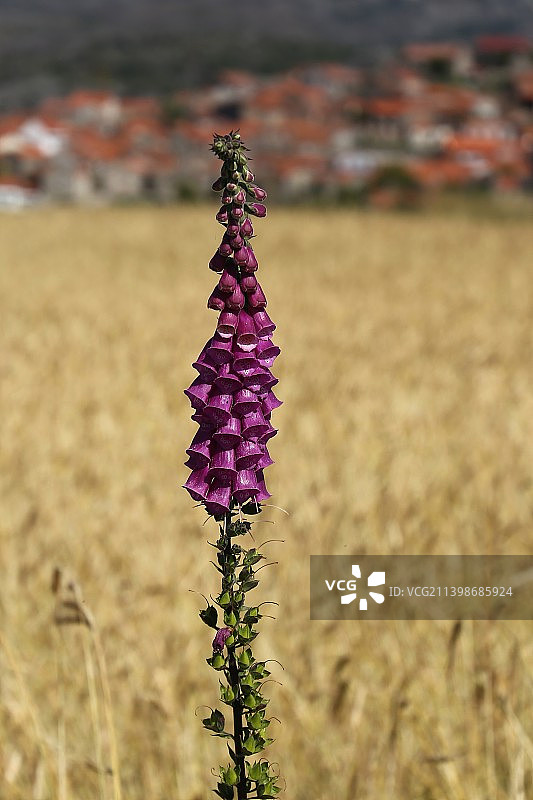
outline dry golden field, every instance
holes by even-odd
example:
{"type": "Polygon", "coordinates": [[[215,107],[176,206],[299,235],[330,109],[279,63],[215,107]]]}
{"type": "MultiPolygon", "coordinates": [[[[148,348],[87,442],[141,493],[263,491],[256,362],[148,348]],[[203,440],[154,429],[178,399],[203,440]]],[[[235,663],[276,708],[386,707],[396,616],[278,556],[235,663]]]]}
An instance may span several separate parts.
{"type": "MultiPolygon", "coordinates": [[[[281,564],[266,571],[257,594],[281,602],[278,621],[265,620],[257,650],[284,663],[271,687],[271,711],[282,721],[270,759],[279,762],[290,800],[527,800],[533,796],[533,643],[531,623],[467,623],[452,637],[453,622],[309,622],[308,555],[323,553],[532,553],[533,455],[533,228],[526,222],[275,209],[257,227],[256,250],[282,354],[275,364],[283,406],[274,415],[280,431],[270,449],[277,463],[266,472],[274,503],[290,511],[290,517],[270,508],[256,528],[257,539],[283,538],[268,551],[281,564]]],[[[12,800],[202,800],[211,796],[211,768],[225,762],[224,744],[203,731],[194,709],[217,701],[217,678],[205,663],[212,635],[196,616],[203,600],[188,589],[209,593],[218,585],[206,539],[217,531],[180,487],[186,476],[183,453],[195,428],[183,390],[194,375],[190,365],[212,331],[216,315],[204,306],[215,279],[206,267],[220,234],[210,206],[172,209],[50,210],[0,217],[1,421],[0,480],[0,798],[12,800]],[[62,569],[61,600],[69,575],[79,583],[96,628],[54,625],[53,571],[62,569]]]]}

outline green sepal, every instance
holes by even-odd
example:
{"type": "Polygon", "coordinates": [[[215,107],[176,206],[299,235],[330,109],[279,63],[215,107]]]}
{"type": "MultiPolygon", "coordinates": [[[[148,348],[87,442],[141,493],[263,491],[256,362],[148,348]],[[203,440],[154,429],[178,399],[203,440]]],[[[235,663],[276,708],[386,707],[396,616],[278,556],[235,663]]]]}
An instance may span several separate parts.
{"type": "Polygon", "coordinates": [[[237,633],[240,640],[245,643],[249,641],[253,638],[253,632],[248,624],[240,625],[237,630],[237,633]]]}
{"type": "Polygon", "coordinates": [[[232,523],[232,528],[231,533],[232,537],[237,536],[244,535],[248,533],[251,529],[251,523],[247,521],[243,520],[244,521],[237,521],[232,523]]]}
{"type": "MultiPolygon", "coordinates": [[[[260,513],[262,509],[261,504],[251,503],[247,503],[241,507],[242,512],[247,515],[255,515],[260,513]]],[[[248,209],[246,206],[245,204],[245,209],[249,214],[251,211],[251,209],[248,205],[248,209]]]]}
{"type": "Polygon", "coordinates": [[[246,610],[243,621],[248,624],[254,624],[259,621],[262,617],[259,611],[259,607],[251,607],[246,610]]]}
{"type": "Polygon", "coordinates": [[[231,765],[227,770],[223,771],[221,776],[225,784],[229,786],[235,786],[238,782],[238,775],[236,771],[231,765]]]}
{"type": "Polygon", "coordinates": [[[225,686],[220,682],[220,697],[221,701],[229,705],[233,703],[235,699],[235,692],[231,686],[225,686]]]}
{"type": "Polygon", "coordinates": [[[208,605],[206,609],[202,609],[199,613],[200,618],[206,625],[217,630],[218,626],[218,613],[216,608],[212,605],[208,605]]]}
{"type": "Polygon", "coordinates": [[[250,734],[247,739],[243,743],[243,749],[249,754],[254,754],[258,752],[263,749],[260,743],[254,735],[250,734]]]}
{"type": "Polygon", "coordinates": [[[211,657],[206,659],[206,661],[213,669],[218,670],[222,670],[226,663],[224,658],[219,652],[211,657]]]}
{"type": "Polygon", "coordinates": [[[217,790],[215,790],[215,793],[224,800],[233,800],[234,796],[234,791],[233,787],[221,782],[217,782],[217,790]]]}
{"type": "Polygon", "coordinates": [[[276,797],[280,790],[272,781],[268,781],[268,782],[261,785],[258,785],[257,790],[258,797],[262,798],[262,800],[269,800],[276,797]]]}
{"type": "Polygon", "coordinates": [[[258,702],[256,697],[254,693],[252,692],[247,695],[244,699],[244,704],[247,708],[254,709],[258,706],[258,702]]]}
{"type": "Polygon", "coordinates": [[[250,566],[255,564],[264,559],[265,557],[254,548],[252,548],[247,552],[245,557],[243,561],[243,566],[250,566]]]}
{"type": "Polygon", "coordinates": [[[218,709],[214,709],[209,717],[202,720],[202,723],[205,728],[215,733],[224,733],[225,720],[224,715],[218,709]]]}
{"type": "Polygon", "coordinates": [[[268,764],[264,762],[254,762],[252,765],[248,764],[248,775],[249,779],[255,782],[264,780],[268,780],[268,764]]]}
{"type": "Polygon", "coordinates": [[[237,623],[237,618],[234,612],[230,610],[226,610],[224,614],[224,622],[227,627],[234,627],[237,623]]]}
{"type": "Polygon", "coordinates": [[[257,712],[250,717],[249,717],[247,721],[249,726],[254,730],[260,730],[265,727],[266,727],[265,722],[268,724],[268,721],[264,720],[260,713],[257,712]]]}
{"type": "Polygon", "coordinates": [[[252,649],[248,648],[242,651],[238,658],[238,664],[240,668],[247,669],[254,661],[253,655],[251,650],[252,649]]]}
{"type": "Polygon", "coordinates": [[[256,662],[253,666],[252,672],[252,676],[255,680],[265,678],[271,675],[270,671],[266,669],[264,662],[256,662]]]}
{"type": "Polygon", "coordinates": [[[257,580],[251,579],[252,580],[248,580],[241,584],[241,589],[243,592],[247,592],[251,590],[257,586],[259,582],[257,580]]]}
{"type": "Polygon", "coordinates": [[[217,598],[217,603],[223,608],[224,608],[231,605],[231,598],[229,594],[229,592],[225,591],[217,598]]]}

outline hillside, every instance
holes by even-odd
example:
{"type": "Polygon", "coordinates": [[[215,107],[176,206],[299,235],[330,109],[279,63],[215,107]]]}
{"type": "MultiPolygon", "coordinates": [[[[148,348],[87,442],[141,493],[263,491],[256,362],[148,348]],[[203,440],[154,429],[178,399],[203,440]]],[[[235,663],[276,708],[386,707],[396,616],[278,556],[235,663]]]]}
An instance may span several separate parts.
{"type": "Polygon", "coordinates": [[[274,71],[307,59],[336,57],[355,62],[377,58],[404,41],[421,39],[468,38],[481,32],[523,32],[533,35],[533,8],[528,0],[393,0],[328,0],[328,4],[320,0],[270,0],[267,4],[251,0],[231,12],[214,0],[179,3],[163,0],[73,0],[68,5],[61,0],[26,0],[17,6],[7,0],[0,0],[0,106],[34,102],[35,98],[79,84],[108,85],[130,92],[154,91],[159,92],[208,80],[223,66],[244,66],[264,71],[274,71]],[[235,26],[240,30],[236,46],[235,26]]]}

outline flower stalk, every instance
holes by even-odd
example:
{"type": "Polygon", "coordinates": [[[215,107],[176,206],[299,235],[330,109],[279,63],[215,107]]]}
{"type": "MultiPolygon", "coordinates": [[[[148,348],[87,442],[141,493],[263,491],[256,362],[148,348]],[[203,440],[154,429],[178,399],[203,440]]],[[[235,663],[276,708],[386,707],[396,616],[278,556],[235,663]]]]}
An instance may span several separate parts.
{"type": "Polygon", "coordinates": [[[270,496],[265,485],[264,470],[273,463],[266,444],[277,432],[271,423],[272,412],[281,404],[272,390],[277,382],[270,369],[280,351],[271,339],[276,327],[266,312],[267,300],[255,274],[259,266],[251,243],[254,233],[252,217],[264,217],[266,192],[256,185],[247,164],[246,149],[237,131],[223,136],[215,135],[212,150],[222,161],[221,175],[212,188],[221,193],[221,205],[215,219],[226,228],[220,245],[208,265],[221,276],[208,301],[208,307],[219,312],[216,330],[193,365],[199,375],[186,391],[199,429],[187,451],[191,473],[184,488],[219,524],[219,539],[211,545],[217,550],[215,566],[221,577],[220,593],[199,614],[204,623],[216,631],[207,663],[219,674],[220,700],[227,710],[213,709],[202,725],[214,735],[227,740],[230,763],[220,767],[215,794],[224,800],[247,800],[275,798],[280,790],[273,767],[261,753],[273,740],[267,735],[271,721],[267,714],[268,701],[261,688],[270,674],[266,661],[257,661],[251,649],[262,617],[260,605],[253,605],[248,595],[258,586],[257,572],[265,558],[257,547],[245,548],[238,538],[250,533],[252,524],[248,517],[262,512],[262,503],[270,496]]]}

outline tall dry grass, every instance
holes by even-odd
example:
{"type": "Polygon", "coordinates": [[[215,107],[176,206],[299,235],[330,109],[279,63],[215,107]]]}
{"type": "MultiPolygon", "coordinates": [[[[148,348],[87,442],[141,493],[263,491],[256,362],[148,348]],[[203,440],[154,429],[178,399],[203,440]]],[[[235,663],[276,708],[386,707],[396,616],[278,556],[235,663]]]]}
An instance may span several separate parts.
{"type": "MultiPolygon", "coordinates": [[[[279,621],[266,621],[257,647],[286,666],[272,690],[272,712],[282,720],[272,754],[280,763],[291,800],[526,800],[533,795],[532,643],[530,623],[374,622],[309,622],[307,557],[312,553],[520,553],[532,551],[533,449],[532,339],[533,229],[523,222],[275,210],[258,226],[257,253],[283,353],[276,364],[284,406],[275,414],[280,433],[271,446],[276,465],[267,472],[274,502],[290,510],[289,519],[271,509],[256,530],[257,538],[285,538],[269,550],[281,565],[265,572],[260,598],[281,601],[279,621]]],[[[0,782],[2,800],[112,800],[198,800],[210,796],[210,767],[223,758],[223,746],[204,732],[194,714],[198,704],[216,702],[217,683],[203,659],[210,653],[210,633],[195,616],[201,603],[189,589],[210,593],[217,584],[205,538],[216,534],[179,485],[184,481],[183,453],[195,428],[182,390],[194,375],[189,365],[213,329],[215,315],[204,307],[215,277],[205,267],[220,234],[208,208],[168,210],[49,211],[0,218],[1,417],[0,616],[1,643],[0,782]],[[55,625],[50,579],[57,566],[80,584],[101,646],[100,655],[89,625],[55,625]],[[119,751],[113,760],[113,729],[119,751]]]]}

